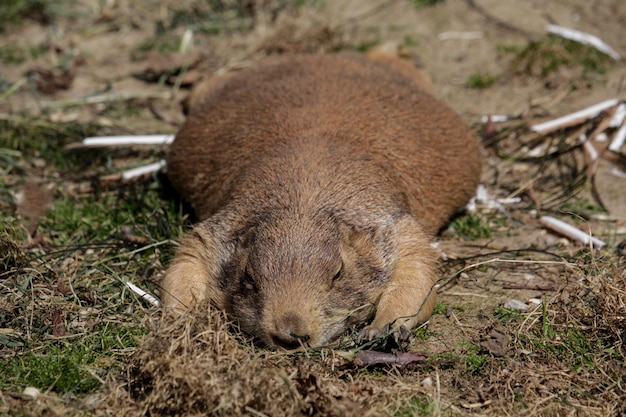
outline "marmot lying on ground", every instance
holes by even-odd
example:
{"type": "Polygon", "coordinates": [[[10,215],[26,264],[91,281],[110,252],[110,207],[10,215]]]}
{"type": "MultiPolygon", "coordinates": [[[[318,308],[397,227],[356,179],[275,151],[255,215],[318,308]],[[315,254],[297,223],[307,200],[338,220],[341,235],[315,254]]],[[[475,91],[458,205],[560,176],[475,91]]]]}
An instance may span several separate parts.
{"type": "Polygon", "coordinates": [[[433,96],[423,74],[406,61],[381,54],[366,58],[356,54],[342,53],[334,55],[299,55],[274,58],[243,71],[214,78],[191,96],[189,117],[179,131],[169,153],[168,172],[175,187],[190,202],[200,220],[183,241],[161,284],[164,307],[178,309],[205,302],[226,310],[244,330],[271,347],[322,346],[342,334],[349,326],[373,319],[363,331],[369,338],[401,325],[409,329],[428,319],[433,309],[436,259],[429,241],[454,213],[474,194],[481,172],[481,155],[477,138],[452,110],[433,96]]]}

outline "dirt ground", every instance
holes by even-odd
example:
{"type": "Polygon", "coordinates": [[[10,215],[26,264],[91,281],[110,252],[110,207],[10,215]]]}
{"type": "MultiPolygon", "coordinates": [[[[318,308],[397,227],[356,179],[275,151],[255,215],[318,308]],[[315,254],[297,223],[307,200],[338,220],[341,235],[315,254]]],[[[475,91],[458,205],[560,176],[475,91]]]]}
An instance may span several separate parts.
{"type": "MultiPolygon", "coordinates": [[[[414,59],[431,76],[437,95],[457,111],[485,142],[484,183],[489,194],[497,198],[520,197],[520,201],[501,210],[482,208],[461,216],[438,238],[442,259],[438,312],[402,351],[421,352],[429,359],[405,365],[360,366],[352,360],[357,348],[348,336],[337,347],[319,352],[271,352],[256,348],[217,312],[200,311],[185,323],[160,323],[157,309],[136,307],[134,320],[150,331],[114,370],[99,376],[99,386],[83,395],[63,395],[45,386],[36,387],[46,395],[30,398],[19,383],[2,384],[0,411],[13,415],[290,415],[623,415],[626,411],[626,356],[622,342],[626,325],[626,180],[610,173],[614,167],[626,167],[623,146],[612,161],[602,159],[590,169],[578,138],[581,132],[593,133],[611,114],[604,114],[557,133],[542,135],[530,132],[528,126],[610,99],[626,100],[626,67],[623,62],[596,56],[587,49],[563,52],[559,43],[547,38],[546,25],[552,23],[594,34],[626,57],[626,3],[622,0],[527,0],[445,0],[436,2],[400,0],[284,1],[263,0],[179,1],[65,0],[57,2],[12,2],[31,5],[0,33],[0,118],[5,129],[21,120],[88,125],[96,134],[138,134],[173,133],[184,118],[180,104],[193,84],[205,77],[246,67],[270,54],[362,50],[385,44],[414,59]],[[556,216],[603,239],[608,245],[597,251],[544,229],[537,219],[543,215],[556,216]],[[483,115],[509,115],[513,120],[503,124],[482,123],[483,115]],[[526,303],[523,312],[504,307],[512,299],[526,303]],[[182,40],[191,35],[189,45],[181,52],[182,40]]],[[[55,169],[37,156],[24,161],[18,171],[3,159],[3,196],[17,193],[36,180],[33,198],[43,195],[43,203],[2,203],[2,220],[9,231],[9,219],[40,208],[55,207],[68,195],[96,195],[121,185],[93,186],[93,179],[135,165],[142,155],[100,151],[101,166],[84,173],[55,169]]],[[[10,301],[24,268],[4,255],[0,283],[10,301]]],[[[0,251],[24,246],[48,254],[58,249],[36,238],[4,239],[0,251]]],[[[52,261],[30,267],[73,278],[67,265],[52,261]]],[[[25,349],[4,344],[0,357],[5,366],[26,353],[25,349]]],[[[11,330],[10,311],[23,311],[6,301],[1,307],[0,330],[11,330]]],[[[161,261],[141,270],[148,282],[154,282],[164,270],[161,261]]]]}

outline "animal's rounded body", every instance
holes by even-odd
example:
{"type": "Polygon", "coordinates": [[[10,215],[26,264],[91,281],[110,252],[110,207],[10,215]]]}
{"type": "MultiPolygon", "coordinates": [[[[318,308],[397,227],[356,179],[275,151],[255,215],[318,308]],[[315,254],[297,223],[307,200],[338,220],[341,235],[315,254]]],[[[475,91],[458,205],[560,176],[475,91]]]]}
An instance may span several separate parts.
{"type": "Polygon", "coordinates": [[[373,335],[393,323],[410,327],[428,318],[434,303],[435,259],[428,243],[434,234],[473,195],[480,176],[480,149],[475,136],[452,110],[431,95],[421,73],[398,60],[381,58],[371,60],[352,54],[316,56],[307,55],[276,58],[236,74],[214,79],[195,95],[189,117],[176,136],[168,158],[168,173],[177,190],[190,202],[201,221],[184,240],[162,283],[165,307],[210,302],[232,314],[244,329],[269,345],[294,346],[304,342],[315,347],[330,342],[351,324],[374,318],[368,329],[373,335]]]}

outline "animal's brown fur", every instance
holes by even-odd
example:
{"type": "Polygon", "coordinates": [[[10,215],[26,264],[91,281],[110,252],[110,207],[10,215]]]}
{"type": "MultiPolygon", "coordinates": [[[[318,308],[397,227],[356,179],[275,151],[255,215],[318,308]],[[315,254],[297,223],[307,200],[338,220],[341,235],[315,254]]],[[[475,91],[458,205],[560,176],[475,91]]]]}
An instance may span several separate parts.
{"type": "Polygon", "coordinates": [[[190,116],[177,135],[169,153],[168,168],[172,182],[191,203],[201,221],[184,240],[162,283],[164,305],[170,309],[208,301],[230,313],[246,330],[270,346],[325,345],[351,325],[375,318],[364,331],[370,336],[380,333],[389,325],[413,327],[430,316],[434,303],[435,257],[429,244],[431,238],[474,192],[480,176],[480,154],[478,140],[455,113],[426,91],[431,91],[422,74],[405,62],[379,54],[368,59],[348,53],[323,56],[289,56],[276,58],[249,69],[212,80],[190,101],[190,116]]]}

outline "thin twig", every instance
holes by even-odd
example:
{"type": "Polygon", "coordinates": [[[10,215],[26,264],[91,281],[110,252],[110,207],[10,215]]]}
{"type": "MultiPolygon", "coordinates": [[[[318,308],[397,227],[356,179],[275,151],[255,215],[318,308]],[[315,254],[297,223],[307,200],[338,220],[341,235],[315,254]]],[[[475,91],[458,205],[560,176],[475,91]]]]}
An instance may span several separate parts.
{"type": "Polygon", "coordinates": [[[121,101],[125,101],[137,99],[159,99],[168,100],[172,98],[172,94],[169,92],[152,92],[148,93],[109,93],[88,97],[48,102],[33,104],[26,104],[24,108],[36,108],[52,109],[69,107],[82,105],[103,103],[121,101]]]}

